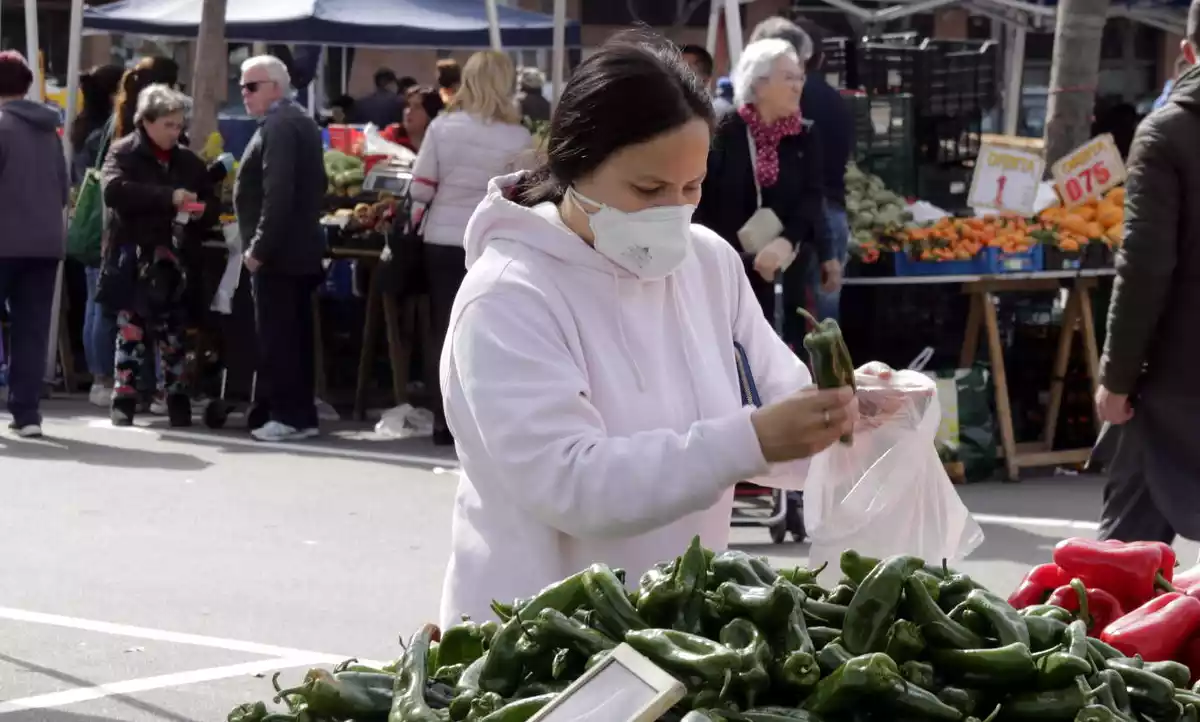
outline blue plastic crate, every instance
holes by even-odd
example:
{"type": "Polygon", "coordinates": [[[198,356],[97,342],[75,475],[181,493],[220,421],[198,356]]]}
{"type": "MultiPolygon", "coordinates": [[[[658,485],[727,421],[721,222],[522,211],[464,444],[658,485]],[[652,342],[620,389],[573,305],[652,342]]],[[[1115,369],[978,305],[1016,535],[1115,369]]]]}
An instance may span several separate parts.
{"type": "Polygon", "coordinates": [[[904,277],[921,276],[981,275],[989,273],[987,260],[983,253],[969,260],[927,261],[915,261],[906,253],[895,253],[894,257],[895,261],[895,275],[904,277]]]}
{"type": "Polygon", "coordinates": [[[346,259],[338,259],[332,261],[327,269],[325,279],[319,291],[322,297],[345,300],[355,297],[354,280],[355,265],[354,261],[346,259]]]}
{"type": "Polygon", "coordinates": [[[1040,271],[1044,269],[1044,250],[1042,245],[1036,244],[1028,251],[1020,253],[1005,254],[996,248],[989,248],[981,255],[985,260],[988,274],[1025,273],[1040,271]]]}

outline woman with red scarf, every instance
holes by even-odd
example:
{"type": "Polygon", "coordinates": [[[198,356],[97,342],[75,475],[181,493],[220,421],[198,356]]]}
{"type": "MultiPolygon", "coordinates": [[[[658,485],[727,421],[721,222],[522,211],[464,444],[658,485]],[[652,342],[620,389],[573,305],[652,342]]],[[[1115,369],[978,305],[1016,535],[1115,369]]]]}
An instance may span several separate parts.
{"type": "MultiPolygon", "coordinates": [[[[835,257],[824,219],[820,141],[816,126],[800,116],[800,101],[805,81],[805,61],[788,41],[773,39],[752,43],[745,48],[732,75],[737,112],[726,114],[716,131],[709,159],[707,174],[695,220],[717,232],[743,254],[753,289],[768,318],[775,316],[775,279],[782,273],[784,310],[807,305],[804,297],[805,281],[801,262],[792,263],[803,244],[811,244],[822,265],[823,286],[836,287],[841,282],[841,266],[835,257]]],[[[785,341],[799,349],[805,330],[803,319],[794,312],[783,313],[785,341]]]]}

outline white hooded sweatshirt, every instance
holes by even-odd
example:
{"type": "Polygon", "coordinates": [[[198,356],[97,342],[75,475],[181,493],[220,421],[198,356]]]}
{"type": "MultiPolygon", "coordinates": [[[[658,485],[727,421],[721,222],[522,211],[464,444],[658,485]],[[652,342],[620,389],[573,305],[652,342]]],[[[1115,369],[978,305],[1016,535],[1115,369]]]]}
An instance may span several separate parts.
{"type": "MultiPolygon", "coordinates": [[[[779,399],[812,383],[808,369],[774,333],[752,291],[739,257],[729,244],[704,226],[692,225],[690,252],[683,264],[664,280],[641,280],[608,260],[566,227],[552,203],[526,209],[503,196],[519,176],[497,177],[469,223],[465,244],[468,273],[455,302],[439,371],[448,421],[456,440],[462,471],[453,515],[452,550],[440,606],[443,629],[467,613],[477,620],[492,618],[490,601],[530,597],[545,586],[599,561],[626,570],[631,585],[654,563],[679,555],[697,533],[706,547],[722,550],[728,543],[734,484],[769,472],[750,418],[752,408],[742,408],[733,343],[743,344],[763,402],[779,399]]],[[[804,475],[807,464],[789,464],[788,473],[804,475]]]]}

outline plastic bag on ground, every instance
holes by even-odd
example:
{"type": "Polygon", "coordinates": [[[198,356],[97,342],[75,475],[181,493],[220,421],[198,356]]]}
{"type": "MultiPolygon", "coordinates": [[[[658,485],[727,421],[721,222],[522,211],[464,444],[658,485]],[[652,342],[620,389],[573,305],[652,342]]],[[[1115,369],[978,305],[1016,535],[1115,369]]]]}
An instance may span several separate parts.
{"type": "Polygon", "coordinates": [[[809,563],[815,567],[827,562],[836,568],[841,553],[849,548],[875,558],[907,553],[932,561],[962,559],[983,541],[983,532],[966,508],[944,470],[934,444],[941,419],[935,381],[917,371],[895,371],[889,380],[859,373],[857,377],[860,407],[864,418],[850,446],[837,444],[812,459],[805,486],[804,520],[811,543],[809,563]]]}
{"type": "Polygon", "coordinates": [[[374,431],[380,435],[388,438],[397,439],[425,436],[431,436],[433,432],[434,418],[433,412],[426,409],[416,408],[409,404],[403,404],[384,412],[374,431]]]}

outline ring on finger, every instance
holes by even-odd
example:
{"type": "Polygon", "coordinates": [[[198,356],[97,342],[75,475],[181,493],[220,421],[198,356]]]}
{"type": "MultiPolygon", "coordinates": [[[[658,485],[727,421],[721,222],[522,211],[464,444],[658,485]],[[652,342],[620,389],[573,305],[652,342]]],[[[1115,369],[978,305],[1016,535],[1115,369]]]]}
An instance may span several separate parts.
{"type": "Polygon", "coordinates": [[[828,410],[824,410],[824,424],[826,428],[831,427],[832,423],[831,412],[828,410]]]}

